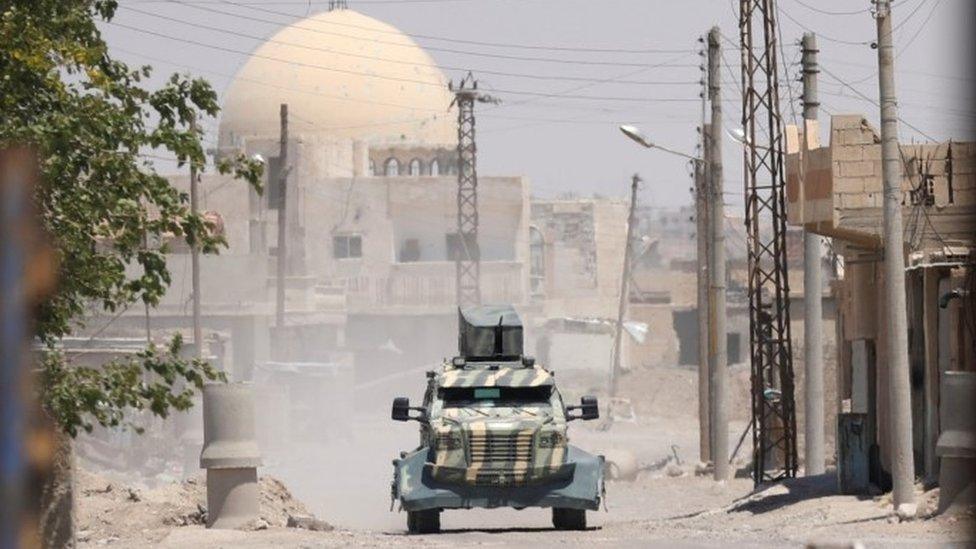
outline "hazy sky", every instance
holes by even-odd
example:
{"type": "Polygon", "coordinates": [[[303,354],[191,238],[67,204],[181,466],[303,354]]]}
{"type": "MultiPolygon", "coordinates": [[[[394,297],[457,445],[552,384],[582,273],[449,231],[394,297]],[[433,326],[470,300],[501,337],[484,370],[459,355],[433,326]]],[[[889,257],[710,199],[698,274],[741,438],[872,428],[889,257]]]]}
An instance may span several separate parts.
{"type": "MultiPolygon", "coordinates": [[[[598,81],[542,80],[481,74],[481,87],[551,93],[558,97],[531,97],[496,93],[505,102],[499,107],[478,107],[479,172],[489,175],[528,175],[534,194],[550,197],[565,192],[625,195],[631,173],[640,172],[646,181],[641,200],[646,204],[672,206],[690,203],[688,169],[681,158],[639,148],[617,131],[620,123],[637,123],[657,142],[691,153],[697,141],[696,127],[700,122],[698,37],[717,23],[726,37],[737,43],[737,1],[719,0],[348,0],[349,6],[410,33],[432,37],[416,38],[421,45],[453,49],[460,52],[429,51],[438,64],[481,70],[591,79],[598,81]],[[470,51],[573,61],[569,63],[533,60],[494,59],[469,55],[470,51]],[[625,50],[668,50],[645,53],[517,48],[510,45],[625,50]],[[437,40],[433,37],[505,44],[509,47],[473,45],[437,40]]],[[[973,54],[973,0],[897,0],[894,14],[897,78],[901,118],[937,140],[972,138],[973,124],[970,62],[973,54]]],[[[869,0],[779,0],[784,62],[793,81],[798,75],[799,50],[795,45],[805,28],[818,33],[821,66],[872,99],[877,97],[876,52],[869,45],[876,33],[869,0]]],[[[149,12],[268,38],[294,18],[327,9],[328,0],[122,0],[116,21],[178,38],[245,51],[258,47],[256,40],[203,30],[133,11],[149,12]]],[[[221,93],[246,56],[104,24],[105,34],[117,57],[133,63],[155,65],[158,79],[175,71],[187,71],[208,78],[221,93]]],[[[820,82],[823,125],[829,113],[863,113],[877,125],[878,109],[823,71],[820,82]]],[[[726,127],[740,126],[738,52],[725,42],[728,69],[723,68],[726,127]]],[[[742,204],[742,150],[729,140],[724,143],[727,203],[742,204]]],[[[784,93],[781,109],[788,121],[799,111],[799,84],[794,82],[794,110],[784,93]]],[[[926,138],[903,124],[900,128],[901,141],[926,138]]],[[[448,78],[460,78],[460,71],[448,71],[448,78]]]]}

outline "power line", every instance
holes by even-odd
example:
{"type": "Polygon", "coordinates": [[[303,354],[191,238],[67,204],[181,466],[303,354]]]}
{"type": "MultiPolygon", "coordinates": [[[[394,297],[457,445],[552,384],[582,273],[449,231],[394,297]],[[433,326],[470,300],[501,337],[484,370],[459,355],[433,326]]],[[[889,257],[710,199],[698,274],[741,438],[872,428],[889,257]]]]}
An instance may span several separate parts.
{"type": "MultiPolygon", "coordinates": [[[[875,40],[854,41],[837,38],[813,29],[801,22],[781,8],[777,7],[777,11],[795,24],[807,31],[817,34],[818,38],[822,38],[835,43],[846,45],[871,45],[875,40]]],[[[928,3],[930,0],[921,0],[906,17],[898,24],[893,27],[891,31],[893,33],[901,28],[917,14],[921,7],[928,3]]]]}
{"type": "Polygon", "coordinates": [[[854,41],[836,38],[818,31],[816,31],[801,22],[784,10],[779,9],[782,15],[806,31],[815,33],[820,38],[836,43],[846,45],[856,45],[861,46],[870,44],[872,40],[854,41]]]}
{"type": "MultiPolygon", "coordinates": [[[[177,37],[163,33],[115,22],[109,22],[110,25],[162,38],[207,48],[282,63],[314,69],[392,81],[409,83],[433,87],[443,87],[443,83],[415,79],[381,75],[326,66],[269,56],[254,52],[247,52],[228,47],[210,44],[187,38],[177,37]]],[[[495,91],[506,94],[537,97],[575,99],[603,101],[638,102],[652,101],[664,103],[698,101],[690,98],[656,98],[625,96],[600,96],[570,95],[522,90],[496,89],[495,91]]]]}
{"type": "MultiPolygon", "coordinates": [[[[397,30],[388,30],[335,21],[316,21],[320,23],[400,36],[404,35],[417,39],[423,39],[454,43],[502,48],[551,51],[601,53],[653,54],[662,53],[694,53],[694,50],[680,49],[654,48],[635,49],[614,47],[610,48],[565,46],[550,46],[470,40],[415,33],[407,33],[397,30]]],[[[294,20],[303,18],[290,13],[255,7],[256,3],[251,3],[228,0],[218,0],[214,3],[237,6],[252,10],[289,18],[294,20]]],[[[170,3],[191,3],[186,0],[164,0],[170,3]]]]}
{"type": "Polygon", "coordinates": [[[942,0],[936,0],[928,14],[915,33],[896,53],[895,58],[897,59],[918,37],[927,25],[938,8],[942,4],[942,0]]]}
{"type": "MultiPolygon", "coordinates": [[[[279,1],[258,0],[238,3],[243,6],[278,5],[287,5],[308,6],[324,4],[324,0],[283,0],[279,1]]],[[[483,1],[485,0],[355,0],[359,4],[407,4],[468,2],[483,1]]],[[[170,3],[174,0],[128,0],[128,3],[135,4],[153,4],[170,3]]],[[[186,4],[198,4],[202,5],[223,3],[219,0],[186,0],[186,4]]]]}
{"type": "MultiPolygon", "coordinates": [[[[296,92],[318,97],[324,97],[342,101],[399,108],[407,110],[432,112],[437,114],[428,117],[405,119],[380,123],[363,124],[352,126],[338,126],[323,128],[328,130],[351,129],[366,127],[376,127],[431,120],[438,115],[445,114],[445,110],[430,108],[328,94],[317,90],[299,88],[222,72],[192,65],[176,63],[170,60],[119,47],[113,47],[113,50],[120,51],[130,55],[177,68],[225,78],[232,80],[237,80],[277,89],[296,92]]],[[[635,107],[631,106],[624,108],[589,107],[581,105],[544,105],[535,104],[533,108],[556,108],[561,110],[586,111],[607,114],[611,114],[624,111],[632,112],[635,107]]],[[[516,120],[534,120],[530,118],[509,116],[493,114],[483,114],[482,117],[516,120]]],[[[517,103],[508,103],[502,106],[509,106],[518,105],[517,103]]],[[[615,123],[620,120],[606,122],[615,123]]],[[[544,119],[549,121],[554,119],[544,119]]]]}
{"type": "MultiPolygon", "coordinates": [[[[365,124],[338,126],[325,126],[291,113],[293,118],[310,126],[324,130],[339,130],[390,126],[428,121],[445,112],[439,109],[434,109],[333,95],[311,90],[285,86],[265,81],[243,77],[190,65],[175,63],[169,60],[148,55],[123,48],[115,47],[113,49],[135,56],[174,67],[252,83],[273,88],[340,100],[375,105],[397,107],[407,110],[422,110],[438,114],[421,118],[412,118],[365,124]]],[[[598,119],[582,120],[574,119],[513,116],[490,113],[485,113],[480,117],[502,120],[523,121],[532,122],[532,124],[494,130],[499,131],[535,125],[550,124],[588,124],[603,125],[616,123],[620,120],[598,119]]],[[[668,120],[672,123],[684,123],[684,120],[670,115],[665,115],[659,119],[639,120],[634,123],[662,123],[662,120],[668,120]]],[[[598,109],[598,111],[612,113],[620,110],[598,109]]]]}
{"type": "Polygon", "coordinates": [[[797,4],[807,9],[821,14],[835,16],[839,16],[858,15],[870,12],[870,7],[852,11],[833,11],[825,10],[812,6],[801,0],[792,0],[797,4]]]}
{"type": "MultiPolygon", "coordinates": [[[[429,68],[429,64],[385,57],[339,51],[329,48],[324,48],[267,38],[219,27],[202,24],[134,8],[122,6],[125,10],[193,27],[246,38],[264,43],[271,43],[308,50],[325,52],[330,54],[374,60],[394,64],[398,64],[429,68]]],[[[587,82],[601,82],[601,79],[567,76],[549,76],[536,74],[516,73],[478,69],[478,73],[510,77],[543,80],[561,80],[587,82]]],[[[618,80],[614,83],[637,85],[657,86],[698,84],[696,81],[648,81],[618,80]]],[[[470,70],[466,67],[439,65],[440,69],[463,71],[470,70]]]]}
{"type": "MultiPolygon", "coordinates": [[[[898,73],[912,74],[934,78],[938,78],[963,82],[976,82],[976,79],[953,75],[949,75],[916,70],[902,69],[898,69],[898,73]]],[[[877,67],[867,64],[841,60],[827,59],[831,64],[851,66],[876,70],[877,67]]],[[[867,76],[872,77],[876,76],[876,72],[867,76]]],[[[856,84],[859,80],[853,80],[856,84]]]]}
{"type": "MultiPolygon", "coordinates": [[[[633,71],[629,71],[618,76],[605,79],[600,79],[593,83],[580,85],[565,89],[555,93],[554,97],[567,97],[574,92],[589,88],[598,84],[613,83],[618,83],[622,82],[620,79],[629,77],[661,65],[665,65],[674,59],[672,58],[656,65],[653,65],[633,71]]],[[[537,98],[530,98],[510,103],[511,106],[521,106],[539,99],[537,98]]],[[[500,108],[504,105],[496,105],[495,108],[500,108]]]]}
{"type": "MultiPolygon", "coordinates": [[[[880,104],[876,101],[863,93],[859,90],[846,82],[821,64],[819,69],[839,83],[845,86],[861,98],[875,106],[880,108],[880,104]]],[[[938,141],[917,127],[899,117],[898,120],[906,126],[915,131],[927,139],[934,142],[938,141]]]]}
{"type": "MultiPolygon", "coordinates": [[[[641,63],[562,59],[549,57],[532,57],[490,53],[431,46],[427,46],[425,50],[481,57],[501,59],[516,61],[539,62],[574,65],[605,66],[626,66],[637,67],[646,65],[641,63]]],[[[257,22],[269,25],[279,26],[284,23],[278,21],[270,21],[266,19],[196,5],[188,4],[183,0],[167,0],[169,2],[186,6],[195,9],[257,22]]],[[[368,40],[361,36],[328,31],[295,23],[288,27],[331,36],[335,36],[357,40],[368,40]]],[[[292,20],[299,19],[299,17],[270,10],[237,4],[225,0],[221,3],[258,11],[285,16],[292,20]]],[[[415,48],[414,44],[371,38],[368,42],[400,47],[415,48]]],[[[380,33],[393,31],[387,31],[354,25],[358,28],[380,33]]],[[[349,26],[335,22],[316,21],[322,23],[349,26]]]]}

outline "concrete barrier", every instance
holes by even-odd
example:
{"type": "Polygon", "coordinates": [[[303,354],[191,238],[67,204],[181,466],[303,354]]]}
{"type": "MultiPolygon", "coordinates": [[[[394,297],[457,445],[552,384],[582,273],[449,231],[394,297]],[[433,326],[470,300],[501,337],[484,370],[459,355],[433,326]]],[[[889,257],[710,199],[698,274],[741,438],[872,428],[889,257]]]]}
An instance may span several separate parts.
{"type": "Polygon", "coordinates": [[[255,436],[255,425],[253,387],[251,383],[208,383],[203,388],[204,442],[200,457],[200,467],[207,469],[207,528],[231,529],[240,528],[259,517],[259,488],[256,468],[261,465],[261,458],[255,436]]]}
{"type": "Polygon", "coordinates": [[[976,504],[976,372],[947,371],[942,374],[940,401],[940,413],[941,433],[937,441],[936,454],[940,459],[939,481],[940,491],[939,512],[943,512],[955,505],[969,505],[976,504]]]}

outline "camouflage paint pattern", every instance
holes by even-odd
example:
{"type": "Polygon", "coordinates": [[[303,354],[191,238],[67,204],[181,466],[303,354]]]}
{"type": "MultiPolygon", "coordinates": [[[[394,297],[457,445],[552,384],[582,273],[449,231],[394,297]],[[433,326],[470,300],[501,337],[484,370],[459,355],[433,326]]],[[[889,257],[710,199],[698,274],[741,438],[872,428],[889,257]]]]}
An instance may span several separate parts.
{"type": "Polygon", "coordinates": [[[439,376],[438,382],[441,387],[530,387],[554,384],[554,379],[551,373],[540,366],[528,367],[513,367],[497,364],[489,367],[446,368],[439,376]]]}
{"type": "MultiPolygon", "coordinates": [[[[477,485],[520,485],[572,475],[572,467],[566,467],[565,459],[567,443],[565,415],[558,392],[553,388],[548,402],[517,406],[480,406],[445,407],[437,398],[431,405],[429,445],[433,459],[428,465],[432,477],[443,482],[477,485]]],[[[550,372],[539,366],[530,367],[499,365],[468,366],[460,369],[447,364],[439,375],[435,376],[430,390],[435,394],[438,387],[527,387],[554,386],[554,379],[550,372]]]]}
{"type": "MultiPolygon", "coordinates": [[[[596,510],[603,499],[603,457],[587,453],[569,444],[565,407],[550,371],[524,359],[465,360],[463,352],[461,356],[444,364],[440,371],[429,371],[423,405],[427,413],[421,422],[419,447],[395,460],[391,496],[406,510],[510,506],[517,508],[536,506],[596,510]],[[506,397],[443,401],[441,388],[494,388],[550,387],[549,391],[526,391],[531,398],[514,401],[506,397]]],[[[499,308],[483,308],[461,311],[461,320],[477,327],[498,326],[499,308]]],[[[511,307],[503,307],[502,326],[520,326],[521,322],[511,307]]]]}

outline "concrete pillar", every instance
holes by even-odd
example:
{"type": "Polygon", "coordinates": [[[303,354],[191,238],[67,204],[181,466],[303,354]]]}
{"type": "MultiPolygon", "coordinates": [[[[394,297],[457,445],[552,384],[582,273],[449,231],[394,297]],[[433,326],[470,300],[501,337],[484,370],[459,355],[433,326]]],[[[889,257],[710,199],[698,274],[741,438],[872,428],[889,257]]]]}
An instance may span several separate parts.
{"type": "Polygon", "coordinates": [[[259,517],[259,490],[256,467],[261,465],[260,453],[255,438],[255,427],[253,387],[250,383],[210,383],[205,385],[203,391],[204,445],[200,457],[200,467],[207,469],[207,528],[239,529],[259,517]]]}
{"type": "Polygon", "coordinates": [[[940,380],[939,363],[939,344],[938,340],[939,326],[938,290],[941,271],[935,267],[923,270],[923,321],[924,343],[924,416],[925,420],[924,437],[924,469],[926,481],[938,478],[938,460],[935,454],[935,449],[939,433],[939,386],[940,380]]]}

